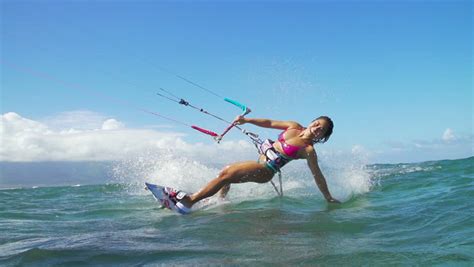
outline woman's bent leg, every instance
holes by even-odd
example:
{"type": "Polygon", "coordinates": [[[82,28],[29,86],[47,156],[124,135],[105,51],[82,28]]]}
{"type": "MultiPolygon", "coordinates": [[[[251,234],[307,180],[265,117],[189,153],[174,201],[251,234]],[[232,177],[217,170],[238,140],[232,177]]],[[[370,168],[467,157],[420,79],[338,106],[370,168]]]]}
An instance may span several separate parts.
{"type": "Polygon", "coordinates": [[[274,173],[262,164],[252,161],[248,161],[246,162],[236,163],[224,168],[220,174],[199,191],[184,199],[183,204],[190,207],[197,202],[205,198],[212,196],[224,187],[233,183],[255,182],[260,183],[264,183],[269,181],[273,178],[274,173]]]}

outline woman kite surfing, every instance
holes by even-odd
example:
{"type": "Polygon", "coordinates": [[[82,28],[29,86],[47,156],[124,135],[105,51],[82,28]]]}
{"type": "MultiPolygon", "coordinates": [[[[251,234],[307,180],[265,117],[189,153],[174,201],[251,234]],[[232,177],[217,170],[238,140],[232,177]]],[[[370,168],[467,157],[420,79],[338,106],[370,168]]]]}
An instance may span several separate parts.
{"type": "Polygon", "coordinates": [[[306,159],[317,186],[325,198],[330,203],[341,203],[333,198],[329,191],[326,180],[319,167],[314,144],[319,143],[325,143],[332,134],[334,125],[331,119],[326,116],[321,116],[312,121],[306,128],[294,121],[280,121],[267,119],[247,118],[239,115],[234,121],[235,126],[250,123],[260,127],[278,129],[283,130],[278,137],[277,141],[266,140],[259,148],[260,154],[258,161],[247,161],[234,163],[227,166],[221,171],[217,177],[212,180],[198,192],[192,194],[188,194],[178,191],[167,192],[170,198],[183,213],[188,213],[193,205],[201,200],[212,196],[219,192],[221,197],[225,197],[230,188],[231,184],[251,182],[260,183],[266,183],[272,180],[273,176],[285,165],[292,160],[301,159],[306,159]]]}

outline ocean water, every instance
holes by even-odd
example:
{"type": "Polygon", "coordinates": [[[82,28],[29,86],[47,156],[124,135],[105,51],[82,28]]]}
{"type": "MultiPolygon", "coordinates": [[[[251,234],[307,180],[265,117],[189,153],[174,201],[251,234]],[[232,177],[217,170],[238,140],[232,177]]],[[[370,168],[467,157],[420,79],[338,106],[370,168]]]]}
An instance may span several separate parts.
{"type": "MultiPolygon", "coordinates": [[[[466,159],[390,165],[371,165],[347,172],[327,171],[330,190],[345,203],[338,205],[326,203],[306,173],[290,173],[284,176],[285,197],[278,198],[269,185],[237,185],[231,190],[228,202],[213,200],[190,215],[182,216],[159,208],[151,195],[142,189],[142,181],[124,182],[116,181],[108,184],[6,189],[0,190],[0,266],[76,266],[80,265],[107,266],[177,265],[284,266],[295,264],[305,266],[408,266],[412,265],[431,266],[474,266],[474,157],[466,159]],[[339,178],[335,183],[328,177],[332,175],[339,178]]],[[[205,181],[198,177],[191,184],[181,181],[189,176],[183,174],[176,184],[193,189],[205,181]]],[[[203,177],[216,172],[212,169],[207,171],[196,165],[203,177]]],[[[178,177],[180,170],[173,170],[178,177]]],[[[118,173],[125,170],[118,167],[118,173]]],[[[172,183],[171,179],[164,182],[172,183]]]]}

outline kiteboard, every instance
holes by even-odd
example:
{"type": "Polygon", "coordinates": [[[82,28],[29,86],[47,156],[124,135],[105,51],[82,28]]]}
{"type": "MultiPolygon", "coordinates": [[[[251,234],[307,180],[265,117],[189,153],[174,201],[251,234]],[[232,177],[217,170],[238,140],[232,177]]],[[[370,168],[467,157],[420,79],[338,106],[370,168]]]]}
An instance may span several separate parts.
{"type": "Polygon", "coordinates": [[[191,211],[191,209],[186,207],[181,203],[177,199],[184,197],[185,193],[181,191],[176,190],[170,187],[165,187],[158,185],[145,182],[146,188],[148,190],[152,193],[154,197],[160,204],[163,207],[181,214],[189,214],[191,211]]]}

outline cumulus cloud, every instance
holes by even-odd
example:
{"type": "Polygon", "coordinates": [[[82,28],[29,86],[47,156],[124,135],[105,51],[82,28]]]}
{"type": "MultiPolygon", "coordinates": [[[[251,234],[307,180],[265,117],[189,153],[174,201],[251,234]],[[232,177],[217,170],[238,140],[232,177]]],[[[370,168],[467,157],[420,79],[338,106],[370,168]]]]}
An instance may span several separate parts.
{"type": "Polygon", "coordinates": [[[103,130],[117,130],[122,129],[124,128],[124,124],[114,119],[109,119],[105,121],[104,121],[101,128],[103,130]]]}
{"type": "Polygon", "coordinates": [[[456,138],[452,129],[448,128],[444,131],[444,132],[442,136],[442,140],[447,142],[454,141],[456,138]]]}
{"type": "Polygon", "coordinates": [[[377,160],[383,162],[407,162],[433,160],[464,158],[473,156],[474,152],[474,146],[473,142],[474,136],[472,133],[461,133],[457,134],[453,129],[448,128],[441,134],[440,138],[436,138],[429,140],[394,141],[384,143],[391,149],[389,150],[377,151],[377,160]]]}
{"type": "Polygon", "coordinates": [[[85,121],[89,122],[104,118],[99,124],[94,122],[95,128],[89,129],[81,129],[81,125],[76,125],[70,120],[65,120],[65,124],[61,127],[57,120],[45,120],[46,122],[53,121],[53,127],[45,123],[25,118],[16,113],[11,112],[1,115],[0,132],[1,141],[0,152],[0,161],[15,161],[19,162],[40,161],[95,161],[120,160],[135,155],[141,155],[154,152],[166,153],[170,151],[177,154],[185,154],[190,158],[206,160],[213,162],[228,162],[232,159],[238,161],[238,157],[255,156],[252,145],[245,141],[224,142],[219,145],[205,145],[201,143],[192,144],[183,140],[184,134],[176,132],[163,132],[146,129],[134,129],[126,128],[124,124],[117,120],[91,113],[93,119],[88,119],[81,112],[81,119],[75,122],[85,121]]]}
{"type": "Polygon", "coordinates": [[[100,128],[104,121],[108,119],[105,115],[95,112],[87,110],[73,110],[59,113],[52,116],[49,116],[41,120],[40,122],[48,126],[49,128],[57,130],[74,129],[83,130],[96,129],[100,128]]]}

